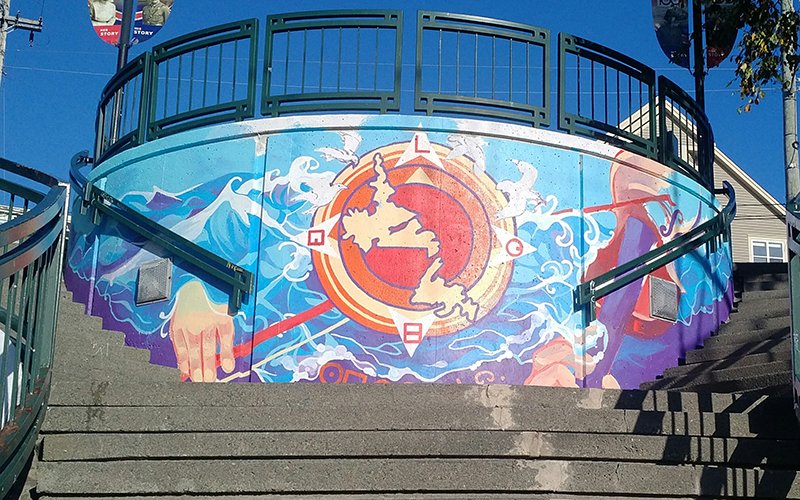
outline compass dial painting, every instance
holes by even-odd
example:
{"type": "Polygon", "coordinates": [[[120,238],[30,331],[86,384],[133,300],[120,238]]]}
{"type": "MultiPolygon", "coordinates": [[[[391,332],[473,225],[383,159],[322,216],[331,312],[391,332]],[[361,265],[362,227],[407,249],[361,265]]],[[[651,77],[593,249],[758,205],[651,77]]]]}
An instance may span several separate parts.
{"type": "Polygon", "coordinates": [[[427,335],[449,335],[477,322],[497,305],[509,282],[514,259],[532,250],[514,235],[513,219],[496,220],[506,200],[487,173],[475,174],[474,163],[467,158],[447,159],[451,150],[429,142],[425,134],[419,133],[411,142],[389,145],[365,154],[358,163],[342,170],[333,182],[346,186],[331,203],[315,213],[313,225],[305,242],[313,251],[314,268],[325,290],[338,309],[355,322],[378,332],[399,335],[410,356],[427,335]]]}

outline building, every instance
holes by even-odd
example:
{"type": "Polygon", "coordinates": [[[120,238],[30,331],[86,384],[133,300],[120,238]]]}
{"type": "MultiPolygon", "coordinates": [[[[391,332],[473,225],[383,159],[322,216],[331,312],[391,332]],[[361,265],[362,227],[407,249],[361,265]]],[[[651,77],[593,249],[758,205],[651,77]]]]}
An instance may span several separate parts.
{"type": "MultiPolygon", "coordinates": [[[[715,184],[719,185],[723,180],[727,180],[735,189],[737,201],[737,214],[732,224],[732,245],[734,262],[783,262],[787,261],[785,211],[785,207],[746,173],[718,148],[715,148],[714,176],[715,184]]],[[[719,202],[724,203],[722,198],[719,202]]]]}

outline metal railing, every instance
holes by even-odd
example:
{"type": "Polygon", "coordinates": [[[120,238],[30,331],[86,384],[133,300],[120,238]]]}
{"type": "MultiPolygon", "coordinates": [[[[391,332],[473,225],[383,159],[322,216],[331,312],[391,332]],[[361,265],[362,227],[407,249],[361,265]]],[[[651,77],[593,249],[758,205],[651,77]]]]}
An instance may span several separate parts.
{"type": "Polygon", "coordinates": [[[703,245],[708,244],[710,253],[715,252],[720,245],[730,241],[730,225],[736,214],[736,201],[734,189],[727,181],[723,181],[724,189],[719,192],[728,196],[728,203],[716,216],[693,229],[630,261],[617,266],[609,271],[578,285],[574,293],[574,309],[585,311],[587,322],[596,320],[596,301],[647,275],[657,269],[693,251],[703,245]]]}
{"type": "Polygon", "coordinates": [[[266,44],[261,113],[266,116],[278,116],[284,113],[346,111],[376,111],[382,113],[399,110],[402,42],[402,14],[398,11],[326,11],[277,15],[267,18],[266,44]]]}
{"type": "Polygon", "coordinates": [[[6,180],[0,181],[1,197],[7,204],[7,221],[0,225],[0,245],[3,249],[0,259],[0,383],[0,497],[4,497],[21,473],[34,447],[39,428],[44,417],[52,365],[55,329],[59,300],[69,186],[61,184],[53,177],[4,159],[0,159],[0,171],[25,180],[20,182],[6,180]],[[26,187],[32,183],[40,186],[36,188],[26,187]]]}
{"type": "Polygon", "coordinates": [[[521,122],[540,127],[549,125],[550,75],[550,56],[549,31],[533,26],[473,16],[422,11],[418,15],[415,76],[415,109],[430,115],[444,113],[485,116],[521,122]]]}
{"type": "Polygon", "coordinates": [[[655,117],[656,75],[654,70],[620,53],[579,37],[562,33],[559,38],[559,118],[558,127],[563,131],[613,143],[628,150],[653,158],[657,155],[656,121],[655,117]]]}
{"type": "MultiPolygon", "coordinates": [[[[267,17],[260,111],[265,118],[297,113],[360,112],[390,113],[406,110],[401,103],[402,51],[414,50],[414,102],[407,112],[488,118],[565,131],[607,142],[666,164],[702,183],[707,189],[713,189],[713,134],[705,115],[688,94],[649,67],[625,55],[588,40],[564,33],[559,35],[557,86],[551,89],[551,48],[549,31],[534,26],[460,14],[419,11],[414,39],[403,45],[403,12],[392,10],[322,11],[276,15],[267,17]],[[551,109],[552,94],[557,94],[558,118],[554,124],[551,109]]],[[[216,123],[244,120],[256,115],[257,63],[257,21],[253,19],[191,33],[160,45],[126,65],[105,87],[98,112],[95,161],[97,165],[120,151],[166,135],[216,123]]]]}
{"type": "Polygon", "coordinates": [[[796,198],[787,204],[786,219],[788,234],[788,268],[790,292],[791,316],[792,372],[792,397],[796,416],[800,421],[800,199],[796,198]]]}
{"type": "Polygon", "coordinates": [[[129,229],[157,244],[167,252],[200,270],[208,276],[221,281],[231,287],[230,300],[229,304],[231,312],[235,312],[241,307],[244,294],[252,293],[254,285],[254,274],[231,262],[222,258],[191,241],[177,234],[130,207],[90,182],[80,170],[82,163],[74,161],[69,172],[77,196],[81,197],[84,211],[90,208],[95,211],[94,217],[95,223],[100,215],[108,216],[129,229]]]}
{"type": "Polygon", "coordinates": [[[171,134],[216,123],[241,120],[253,117],[255,112],[255,84],[257,61],[257,38],[258,20],[251,19],[218,26],[179,37],[156,46],[152,52],[149,80],[150,85],[147,140],[152,140],[171,134]]]}
{"type": "Polygon", "coordinates": [[[658,111],[659,141],[659,161],[685,174],[695,178],[702,184],[713,185],[714,142],[712,129],[706,116],[693,99],[677,85],[661,75],[658,80],[659,98],[658,111]]]}

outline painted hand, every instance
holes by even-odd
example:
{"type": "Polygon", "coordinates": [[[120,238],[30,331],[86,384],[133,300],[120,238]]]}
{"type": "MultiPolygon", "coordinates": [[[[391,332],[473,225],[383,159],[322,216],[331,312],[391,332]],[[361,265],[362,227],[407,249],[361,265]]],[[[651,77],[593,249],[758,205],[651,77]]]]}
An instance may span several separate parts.
{"type": "Polygon", "coordinates": [[[175,351],[178,366],[183,380],[190,379],[195,382],[213,382],[217,380],[217,347],[219,347],[219,362],[226,373],[231,373],[235,365],[233,352],[234,334],[233,318],[227,314],[227,306],[223,304],[215,304],[209,300],[200,282],[192,281],[183,286],[178,292],[176,299],[176,307],[170,322],[170,335],[175,351]]]}

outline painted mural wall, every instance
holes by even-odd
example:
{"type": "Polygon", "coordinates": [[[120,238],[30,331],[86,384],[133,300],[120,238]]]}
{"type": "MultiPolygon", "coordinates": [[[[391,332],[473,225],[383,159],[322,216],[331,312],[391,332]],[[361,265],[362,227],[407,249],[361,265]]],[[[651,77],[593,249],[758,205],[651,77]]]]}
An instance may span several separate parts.
{"type": "Polygon", "coordinates": [[[653,161],[602,143],[546,131],[481,121],[395,116],[340,116],[267,119],[195,130],[149,143],[116,156],[93,171],[90,177],[100,187],[168,228],[256,274],[256,289],[233,316],[227,313],[228,290],[178,259],[174,263],[171,299],[142,306],[134,304],[139,265],[168,254],[105,217],[97,225],[74,209],[67,273],[68,286],[107,327],[124,331],[129,345],[150,349],[152,362],[177,367],[184,381],[219,381],[359,383],[493,383],[632,388],[655,377],[708,336],[729,315],[731,300],[731,259],[726,247],[711,253],[704,247],[598,301],[598,319],[588,324],[572,304],[575,286],[670,240],[716,215],[718,207],[712,195],[694,182],[653,161]],[[661,280],[678,287],[678,321],[666,321],[650,316],[650,281],[661,280]]]}

